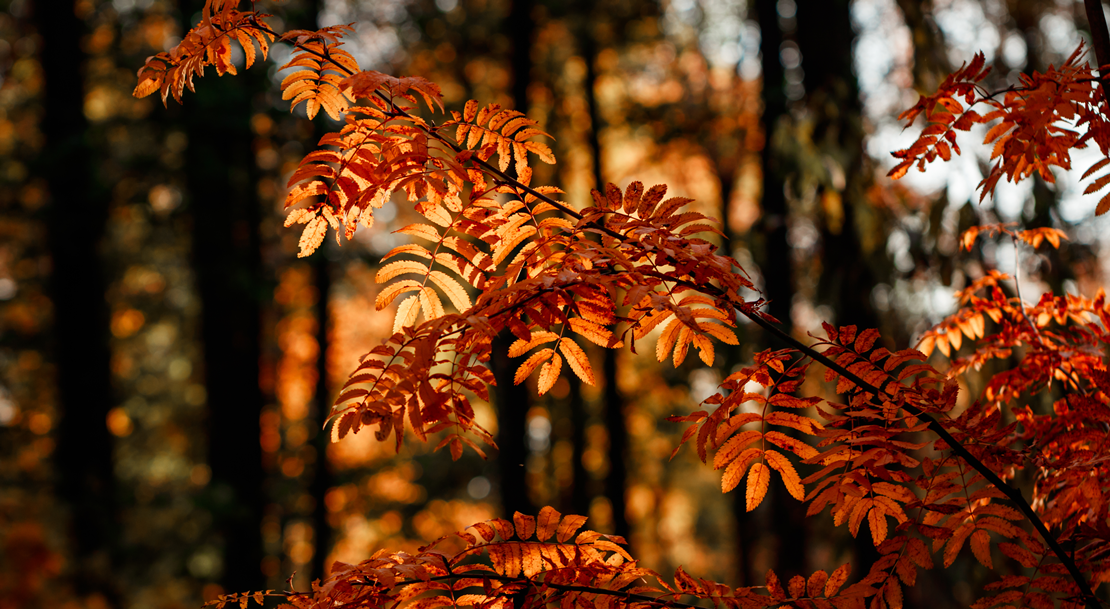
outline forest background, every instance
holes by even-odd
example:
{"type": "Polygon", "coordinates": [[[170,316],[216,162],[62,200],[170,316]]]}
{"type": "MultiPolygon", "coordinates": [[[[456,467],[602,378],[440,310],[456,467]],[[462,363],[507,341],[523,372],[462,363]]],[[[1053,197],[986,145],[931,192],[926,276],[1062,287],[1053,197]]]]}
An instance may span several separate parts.
{"type": "MultiPolygon", "coordinates": [[[[392,330],[392,311],[374,311],[378,259],[400,241],[389,231],[412,221],[412,211],[389,203],[354,241],[296,259],[298,231],[282,228],[285,181],[330,122],[287,113],[278,88],[289,47],[274,45],[275,63],[233,79],[206,79],[185,107],[132,97],[135,70],[147,56],[171,47],[199,17],[201,1],[81,0],[73,5],[16,0],[0,2],[0,389],[0,607],[193,607],[226,591],[284,587],[287,576],[302,590],[334,560],[355,562],[379,548],[410,549],[474,522],[544,505],[591,516],[591,528],[625,535],[643,563],[665,573],[675,567],[737,585],[756,583],[768,567],[788,577],[812,565],[850,559],[862,572],[873,546],[804,513],[779,487],[751,514],[689,450],[666,462],[681,430],[663,417],[690,412],[726,375],[772,341],[753,326],[740,326],[741,345],[708,368],[693,360],[675,370],[646,356],[608,352],[597,389],[566,378],[541,399],[506,382],[479,414],[497,432],[502,453],[485,462],[469,452],[458,462],[411,442],[397,455],[365,433],[334,445],[319,431],[335,391],[361,355],[392,330]]],[[[770,311],[801,337],[824,321],[877,328],[900,349],[954,309],[953,292],[990,269],[1014,272],[1014,246],[991,241],[969,253],[957,252],[958,234],[973,225],[1000,221],[1063,229],[1071,240],[1061,251],[1021,257],[1024,296],[1033,301],[1045,289],[1091,296],[1110,278],[1108,218],[1091,219],[1096,197],[1081,197],[1077,176],[1000,186],[994,198],[976,205],[985,152],[969,146],[957,161],[894,184],[882,176],[916,133],[902,130],[894,117],[980,49],[995,66],[994,88],[1003,88],[1021,73],[1061,63],[1087,34],[1082,4],[1066,0],[835,0],[819,2],[721,0],[557,2],[534,0],[395,0],[367,2],[290,0],[265,8],[290,28],[359,22],[347,47],[365,69],[423,76],[440,84],[449,106],[474,98],[523,109],[553,136],[558,165],[541,178],[582,206],[597,183],[665,183],[723,221],[724,243],[771,299],[770,311]]],[[[968,569],[928,572],[906,601],[913,606],[967,604],[981,584],[968,569]]],[[[495,372],[511,368],[494,354],[495,372]]]]}

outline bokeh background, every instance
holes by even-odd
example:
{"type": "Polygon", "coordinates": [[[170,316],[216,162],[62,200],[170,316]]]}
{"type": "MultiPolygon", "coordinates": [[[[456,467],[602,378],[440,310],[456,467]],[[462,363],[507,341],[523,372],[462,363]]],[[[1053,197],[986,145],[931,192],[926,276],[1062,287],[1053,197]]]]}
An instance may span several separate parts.
{"type": "MultiPolygon", "coordinates": [[[[200,0],[0,0],[0,608],[185,608],[235,590],[310,586],[334,560],[359,561],[380,548],[411,549],[476,521],[547,505],[590,516],[593,529],[624,534],[643,563],[665,572],[675,567],[737,585],[760,583],[767,567],[786,577],[852,560],[858,576],[874,557],[866,531],[855,541],[825,517],[811,518],[779,488],[752,514],[690,450],[668,460],[682,430],[663,417],[691,412],[730,371],[773,342],[741,323],[741,347],[726,351],[711,369],[693,357],[677,369],[654,362],[652,350],[592,355],[605,371],[597,388],[565,378],[542,399],[505,385],[478,413],[497,434],[503,452],[485,461],[468,452],[459,462],[412,440],[398,454],[364,434],[332,445],[321,429],[330,401],[358,359],[391,331],[392,311],[375,311],[375,268],[415,214],[395,200],[354,240],[296,259],[297,231],[282,228],[285,182],[299,161],[336,122],[289,111],[277,88],[290,47],[275,44],[270,61],[236,77],[207,74],[181,105],[131,97],[136,71],[147,56],[172,47],[200,15],[200,0]]],[[[987,152],[967,141],[964,157],[894,184],[885,178],[891,151],[914,140],[895,117],[980,49],[996,67],[988,86],[1002,89],[1025,72],[1060,63],[1087,34],[1082,2],[1059,0],[289,0],[259,4],[279,30],[357,22],[347,46],[365,68],[439,82],[452,109],[473,98],[524,110],[552,134],[559,165],[541,170],[534,182],[558,185],[580,207],[598,183],[663,182],[724,222],[722,242],[770,298],[770,311],[802,338],[823,320],[880,328],[891,347],[904,347],[955,307],[954,292],[990,269],[1020,270],[1027,300],[1048,289],[1093,295],[1108,280],[1110,225],[1092,218],[1096,197],[1082,197],[1076,175],[999,187],[996,198],[977,204],[987,152]],[[969,253],[956,252],[958,234],[971,225],[1002,221],[1061,228],[1072,240],[1060,252],[1016,255],[1012,244],[988,242],[969,253]]],[[[967,604],[984,581],[963,559],[907,596],[913,606],[967,604]]]]}

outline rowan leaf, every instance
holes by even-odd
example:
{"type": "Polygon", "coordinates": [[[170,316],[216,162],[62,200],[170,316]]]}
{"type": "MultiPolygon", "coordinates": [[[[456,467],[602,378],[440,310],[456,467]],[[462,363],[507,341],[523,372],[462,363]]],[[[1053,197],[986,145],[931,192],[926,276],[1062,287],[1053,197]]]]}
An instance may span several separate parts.
{"type": "Polygon", "coordinates": [[[730,462],[722,475],[722,492],[726,493],[734,489],[747,472],[750,465],[758,459],[762,453],[761,449],[754,448],[750,448],[741,452],[739,456],[730,462]]]}
{"type": "Polygon", "coordinates": [[[774,450],[765,450],[764,456],[769,466],[779,472],[788,491],[794,498],[800,501],[805,501],[805,492],[804,487],[792,463],[782,454],[774,450]]]}
{"type": "Polygon", "coordinates": [[[537,388],[539,395],[543,395],[553,387],[560,374],[562,365],[562,357],[557,354],[553,353],[550,360],[545,363],[541,369],[538,381],[537,388]]]}
{"type": "Polygon", "coordinates": [[[766,495],[769,486],[770,476],[770,468],[765,465],[761,462],[756,462],[752,466],[748,474],[748,478],[746,494],[746,510],[750,512],[756,508],[762,501],[766,495]]]}
{"type": "Polygon", "coordinates": [[[555,353],[554,349],[546,348],[535,353],[519,366],[514,376],[514,384],[520,385],[540,364],[548,362],[555,353]]]}
{"type": "Polygon", "coordinates": [[[579,515],[566,515],[558,525],[556,533],[556,538],[559,543],[565,543],[572,538],[581,526],[585,524],[587,517],[579,515]]]}
{"type": "Polygon", "coordinates": [[[993,569],[993,564],[990,549],[990,537],[988,532],[982,529],[977,529],[972,534],[970,540],[970,544],[974,555],[981,564],[989,569],[993,569]]]}
{"type": "Polygon", "coordinates": [[[824,594],[826,598],[830,598],[836,597],[840,589],[847,580],[851,569],[850,563],[845,563],[836,569],[828,578],[824,587],[824,594]]]}
{"type": "Polygon", "coordinates": [[[404,299],[398,307],[394,321],[392,332],[395,333],[401,332],[406,327],[410,327],[415,324],[420,308],[420,300],[417,295],[413,295],[404,299]]]}
{"type": "Polygon", "coordinates": [[[563,338],[558,345],[559,350],[566,358],[568,364],[577,377],[583,382],[589,385],[595,385],[595,381],[591,365],[587,356],[580,346],[573,339],[567,338],[563,338]]]}
{"type": "Polygon", "coordinates": [[[531,538],[536,529],[536,522],[534,517],[517,512],[514,512],[513,519],[517,538],[521,540],[527,540],[531,538]]]}
{"type": "Polygon", "coordinates": [[[549,506],[545,506],[540,510],[537,522],[536,537],[539,541],[547,541],[555,532],[562,516],[558,511],[549,506]]]}

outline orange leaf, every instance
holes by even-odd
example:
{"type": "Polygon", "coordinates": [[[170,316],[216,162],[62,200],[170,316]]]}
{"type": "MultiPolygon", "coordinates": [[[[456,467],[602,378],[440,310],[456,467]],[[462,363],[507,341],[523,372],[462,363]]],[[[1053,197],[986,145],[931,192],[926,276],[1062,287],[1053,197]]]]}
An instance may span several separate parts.
{"type": "Polygon", "coordinates": [[[793,465],[783,454],[773,450],[766,450],[764,454],[768,464],[777,471],[779,472],[788,491],[794,498],[800,501],[804,501],[805,497],[805,492],[804,487],[793,465]]]}
{"type": "Polygon", "coordinates": [[[578,515],[568,515],[564,516],[557,529],[556,537],[559,543],[565,543],[574,536],[574,535],[583,524],[585,524],[587,517],[578,515]]]}
{"type": "Polygon", "coordinates": [[[553,354],[551,360],[544,364],[541,369],[537,387],[538,395],[543,395],[553,387],[560,374],[562,365],[562,357],[557,354],[553,354]]]}
{"type": "Polygon", "coordinates": [[[545,348],[529,357],[518,369],[514,377],[514,384],[520,384],[542,363],[547,362],[550,357],[555,353],[553,349],[549,348],[545,348]]]}
{"type": "Polygon", "coordinates": [[[845,563],[839,567],[829,576],[824,588],[824,593],[826,598],[833,598],[838,593],[840,589],[847,580],[851,569],[850,563],[845,563]]]}
{"type": "Polygon", "coordinates": [[[727,493],[736,487],[747,471],[749,466],[759,457],[762,451],[756,448],[749,448],[741,453],[739,457],[732,461],[726,469],[722,476],[722,492],[727,493]]]}
{"type": "Polygon", "coordinates": [[[746,494],[746,510],[750,512],[756,508],[762,501],[766,495],[769,486],[770,476],[770,468],[764,465],[761,461],[753,464],[749,473],[746,494]]]}
{"type": "Polygon", "coordinates": [[[876,546],[880,544],[886,539],[888,527],[885,514],[882,510],[875,506],[868,514],[868,520],[873,541],[876,546]]]}
{"type": "Polygon", "coordinates": [[[977,559],[981,564],[989,569],[993,569],[993,565],[990,548],[990,536],[988,532],[982,529],[977,529],[971,536],[970,543],[973,553],[977,559]]]}
{"type": "Polygon", "coordinates": [[[527,540],[531,537],[536,528],[536,522],[534,517],[517,512],[514,512],[513,519],[517,537],[522,540],[527,540]]]}
{"type": "Polygon", "coordinates": [[[539,541],[547,541],[555,531],[561,518],[561,514],[551,506],[544,506],[539,513],[536,537],[539,541]]]}
{"type": "Polygon", "coordinates": [[[564,337],[558,344],[559,351],[566,357],[568,364],[576,375],[583,382],[589,385],[595,385],[595,381],[591,365],[588,358],[583,350],[573,339],[564,337]]]}
{"type": "Polygon", "coordinates": [[[806,588],[809,597],[815,598],[822,594],[825,585],[828,579],[828,574],[823,570],[818,570],[811,575],[807,582],[806,588]]]}

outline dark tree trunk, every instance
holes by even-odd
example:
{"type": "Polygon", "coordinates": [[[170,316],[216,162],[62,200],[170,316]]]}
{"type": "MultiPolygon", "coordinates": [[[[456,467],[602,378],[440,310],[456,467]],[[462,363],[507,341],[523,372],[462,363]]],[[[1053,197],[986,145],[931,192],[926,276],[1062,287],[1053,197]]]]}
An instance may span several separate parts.
{"type": "Polygon", "coordinates": [[[500,492],[503,515],[511,518],[514,513],[534,514],[535,510],[529,498],[526,467],[528,454],[526,442],[526,418],[530,398],[525,384],[513,385],[515,364],[507,355],[509,346],[515,339],[509,331],[504,331],[492,342],[491,367],[497,382],[495,397],[498,416],[498,432],[497,441],[499,452],[497,457],[500,479],[500,492]]]}
{"type": "MultiPolygon", "coordinates": [[[[194,262],[201,305],[201,322],[208,415],[208,460],[212,472],[211,485],[214,527],[223,545],[224,568],[221,584],[229,591],[260,589],[266,583],[260,567],[263,551],[260,525],[263,513],[263,475],[259,420],[264,400],[259,384],[261,303],[268,299],[261,274],[258,228],[260,217],[250,126],[253,86],[264,74],[253,70],[235,78],[207,78],[198,83],[196,95],[188,94],[182,109],[189,139],[185,168],[193,226],[194,262]]],[[[201,9],[201,3],[187,3],[186,16],[201,9]]]]}
{"type": "MultiPolygon", "coordinates": [[[[818,299],[833,305],[837,325],[855,325],[860,329],[877,327],[878,319],[870,298],[875,282],[868,254],[863,247],[860,214],[868,212],[864,194],[868,183],[863,147],[862,106],[853,69],[852,47],[854,40],[849,0],[828,0],[824,2],[806,3],[799,7],[797,18],[797,38],[805,73],[806,105],[815,123],[812,138],[813,144],[839,166],[843,174],[838,185],[836,177],[830,177],[818,196],[827,196],[820,257],[821,277],[818,287],[818,299]]],[[[856,557],[853,566],[857,573],[866,574],[878,556],[868,531],[865,527],[855,540],[856,557]]]]}
{"type": "MultiPolygon", "coordinates": [[[[526,470],[528,451],[526,443],[526,420],[530,399],[526,386],[513,384],[515,365],[507,356],[508,346],[516,339],[507,331],[503,331],[492,343],[491,367],[497,382],[495,397],[498,414],[498,461],[503,515],[511,518],[514,512],[534,515],[535,509],[529,497],[526,470]]],[[[512,47],[510,66],[512,77],[511,92],[516,110],[527,113],[528,108],[527,92],[532,68],[530,53],[535,25],[531,15],[533,0],[513,0],[505,25],[511,37],[512,47]]]]}
{"type": "MultiPolygon", "coordinates": [[[[311,579],[323,579],[328,571],[327,557],[331,550],[332,533],[328,518],[326,496],[333,483],[333,478],[326,452],[331,442],[328,430],[321,431],[331,411],[332,396],[328,382],[328,350],[330,342],[329,305],[332,289],[333,264],[327,255],[328,247],[326,242],[311,259],[317,297],[315,307],[315,314],[318,321],[317,332],[318,355],[316,363],[317,381],[314,398],[314,419],[309,422],[315,428],[313,442],[316,453],[316,458],[308,491],[314,499],[312,522],[314,534],[314,551],[311,566],[311,579]]],[[[318,19],[323,2],[319,0],[309,0],[304,21],[314,29],[320,27],[318,19]]]]}
{"type": "MultiPolygon", "coordinates": [[[[606,349],[603,362],[604,404],[604,418],[609,440],[607,459],[609,464],[609,471],[605,479],[604,491],[612,509],[613,533],[628,540],[630,531],[626,513],[627,466],[626,459],[628,440],[627,423],[624,416],[624,401],[617,384],[617,352],[613,349],[606,349]]],[[[591,126],[588,136],[588,145],[591,151],[594,182],[597,189],[603,193],[606,186],[603,170],[600,132],[603,127],[596,97],[596,74],[597,45],[591,27],[591,20],[587,19],[582,28],[581,43],[586,65],[586,77],[583,85],[591,126]]]]}
{"type": "Polygon", "coordinates": [[[330,434],[321,430],[331,410],[331,396],[328,380],[329,312],[328,307],[331,291],[331,264],[324,252],[328,248],[320,248],[313,263],[317,300],[316,304],[318,353],[316,365],[317,381],[314,400],[315,410],[315,437],[313,443],[316,450],[316,459],[309,490],[315,500],[313,511],[314,549],[311,579],[322,579],[328,572],[327,556],[331,549],[331,531],[327,516],[326,495],[332,484],[332,478],[327,456],[327,450],[330,443],[330,434]]]}
{"type": "MultiPolygon", "coordinates": [[[[789,119],[784,87],[785,75],[779,54],[784,38],[775,0],[760,0],[755,4],[761,33],[763,124],[765,141],[761,156],[762,174],[761,217],[755,228],[756,255],[763,279],[764,298],[768,300],[767,311],[782,323],[783,329],[789,333],[791,322],[790,314],[794,293],[792,253],[787,237],[789,210],[785,196],[786,162],[776,143],[775,133],[781,122],[789,119]]],[[[769,507],[755,513],[747,513],[745,496],[742,489],[734,491],[733,502],[738,534],[737,565],[742,583],[750,585],[762,580],[762,573],[755,572],[753,561],[756,545],[763,543],[779,543],[775,568],[782,572],[794,571],[804,558],[804,520],[797,518],[790,502],[795,501],[776,487],[768,498],[769,507]],[[773,514],[769,523],[760,521],[773,514]]],[[[760,341],[760,348],[776,347],[769,336],[760,341]]]]}
{"type": "Polygon", "coordinates": [[[791,304],[794,295],[792,253],[787,238],[787,223],[789,212],[784,192],[785,173],[780,152],[773,143],[776,126],[787,115],[787,102],[784,91],[784,70],[779,58],[779,49],[783,40],[774,0],[759,0],[757,7],[762,40],[761,45],[763,81],[762,93],[763,107],[762,121],[766,140],[761,154],[762,168],[762,214],[757,228],[763,244],[761,265],[764,284],[764,294],[768,301],[767,311],[784,325],[789,332],[791,304]]]}
{"type": "Polygon", "coordinates": [[[59,415],[56,431],[57,494],[69,507],[69,537],[72,548],[74,589],[80,594],[101,594],[115,607],[123,603],[111,580],[117,559],[115,547],[119,538],[112,453],[114,445],[105,421],[113,402],[108,341],[109,318],[105,296],[106,283],[99,248],[107,219],[108,199],[106,190],[93,178],[92,165],[95,159],[88,141],[88,125],[83,112],[84,98],[80,41],[85,34],[84,25],[75,15],[72,1],[56,7],[40,1],[34,11],[35,22],[42,39],[42,66],[44,82],[42,131],[46,142],[37,170],[50,185],[48,244],[53,265],[50,282],[54,316],[53,356],[56,363],[59,415]]]}
{"type": "Polygon", "coordinates": [[[575,376],[569,375],[570,387],[569,403],[571,424],[572,464],[572,481],[569,504],[571,514],[588,515],[590,505],[594,496],[591,487],[590,478],[585,466],[584,457],[586,446],[585,430],[587,423],[587,414],[581,391],[581,381],[575,376]]]}

